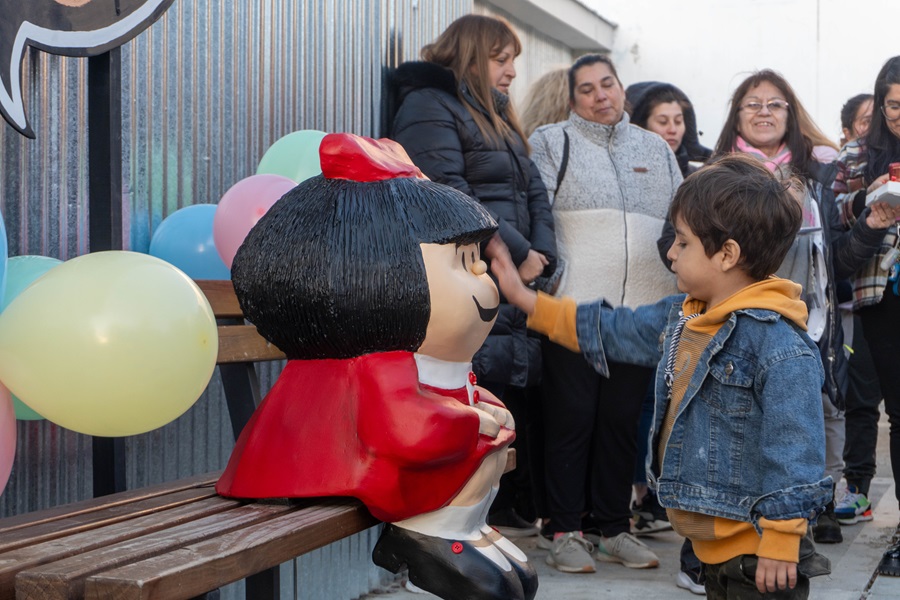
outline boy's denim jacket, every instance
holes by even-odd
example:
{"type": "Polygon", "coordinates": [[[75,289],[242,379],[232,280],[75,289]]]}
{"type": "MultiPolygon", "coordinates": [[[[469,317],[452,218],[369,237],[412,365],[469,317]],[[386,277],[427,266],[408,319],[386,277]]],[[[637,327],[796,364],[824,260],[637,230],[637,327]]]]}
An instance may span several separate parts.
{"type": "Polygon", "coordinates": [[[676,295],[637,309],[607,307],[600,302],[578,305],[576,322],[578,342],[586,358],[601,375],[608,376],[607,360],[657,368],[655,384],[655,409],[647,463],[648,479],[663,506],[751,523],[760,531],[759,519],[782,520],[797,518],[813,519],[832,498],[832,478],[824,478],[825,440],[821,392],[824,375],[818,348],[800,328],[775,312],[762,309],[744,309],[733,312],[702,353],[677,413],[659,473],[652,473],[651,462],[666,409],[668,393],[664,375],[672,335],[681,313],[684,295],[676,295]]]}

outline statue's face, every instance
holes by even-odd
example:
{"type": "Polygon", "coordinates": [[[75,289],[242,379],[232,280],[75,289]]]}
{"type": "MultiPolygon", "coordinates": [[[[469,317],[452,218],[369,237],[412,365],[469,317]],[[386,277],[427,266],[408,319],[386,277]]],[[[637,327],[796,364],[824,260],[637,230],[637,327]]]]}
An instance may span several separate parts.
{"type": "Polygon", "coordinates": [[[452,244],[420,244],[430,293],[431,312],[424,341],[417,352],[439,359],[457,362],[469,362],[483,343],[490,331],[499,309],[499,294],[493,282],[487,274],[486,264],[481,259],[478,244],[459,246],[452,244]]]}

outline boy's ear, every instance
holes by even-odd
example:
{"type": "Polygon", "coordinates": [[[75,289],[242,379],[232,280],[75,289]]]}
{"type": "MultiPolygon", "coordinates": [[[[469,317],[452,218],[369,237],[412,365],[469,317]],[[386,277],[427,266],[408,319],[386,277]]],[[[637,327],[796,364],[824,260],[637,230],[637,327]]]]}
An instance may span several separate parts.
{"type": "Polygon", "coordinates": [[[720,265],[723,272],[726,272],[737,266],[740,261],[741,255],[741,248],[736,240],[729,238],[723,245],[719,251],[720,257],[720,265]]]}

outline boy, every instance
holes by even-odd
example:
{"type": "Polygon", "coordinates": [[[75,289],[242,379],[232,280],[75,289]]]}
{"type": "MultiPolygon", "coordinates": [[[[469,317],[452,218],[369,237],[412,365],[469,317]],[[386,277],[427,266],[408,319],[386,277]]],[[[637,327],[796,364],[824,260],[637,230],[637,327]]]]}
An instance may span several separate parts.
{"type": "Polygon", "coordinates": [[[796,237],[802,220],[801,207],[791,191],[755,159],[730,154],[685,179],[669,207],[677,238],[668,252],[681,294],[638,309],[610,308],[601,302],[577,305],[570,298],[557,299],[524,287],[501,244],[493,240],[487,249],[503,295],[529,315],[529,327],[582,354],[604,376],[608,360],[657,367],[655,412],[651,438],[658,453],[659,472],[647,474],[676,531],[690,539],[704,566],[708,598],[744,598],[778,591],[777,598],[807,598],[810,576],[827,573],[827,561],[816,555],[806,535],[808,524],[831,498],[831,478],[824,478],[824,433],[820,392],[824,375],[817,347],[805,333],[807,312],[798,284],[772,276],[796,237]]]}

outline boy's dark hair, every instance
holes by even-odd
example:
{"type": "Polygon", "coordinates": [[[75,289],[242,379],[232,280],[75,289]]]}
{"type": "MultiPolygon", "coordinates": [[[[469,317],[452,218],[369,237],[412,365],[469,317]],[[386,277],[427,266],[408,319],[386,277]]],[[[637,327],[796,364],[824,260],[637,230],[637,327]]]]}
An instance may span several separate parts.
{"type": "Polygon", "coordinates": [[[325,178],[321,175],[305,180],[279,200],[250,232],[233,260],[232,279],[243,312],[264,337],[293,359],[349,358],[371,353],[397,350],[414,351],[422,344],[430,316],[430,293],[419,244],[426,243],[465,245],[485,241],[496,231],[497,224],[480,204],[455,188],[422,179],[398,178],[367,182],[325,178]]]}
{"type": "Polygon", "coordinates": [[[802,223],[802,209],[800,201],[792,187],[800,184],[795,179],[781,181],[757,159],[740,153],[734,153],[717,159],[686,178],[677,191],[669,209],[669,218],[673,225],[678,216],[702,242],[707,256],[713,256],[728,239],[734,239],[741,247],[740,268],[758,282],[776,272],[796,237],[802,223]]]}

